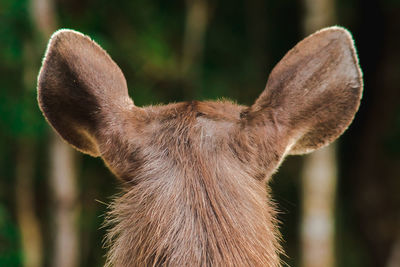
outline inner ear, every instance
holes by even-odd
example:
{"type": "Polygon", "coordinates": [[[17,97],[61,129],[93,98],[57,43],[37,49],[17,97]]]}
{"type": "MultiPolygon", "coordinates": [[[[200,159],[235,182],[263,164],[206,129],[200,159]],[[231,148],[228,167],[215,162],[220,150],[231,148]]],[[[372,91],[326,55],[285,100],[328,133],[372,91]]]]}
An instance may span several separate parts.
{"type": "Polygon", "coordinates": [[[98,146],[98,132],[101,128],[108,127],[108,122],[121,120],[121,113],[133,107],[133,103],[128,94],[126,82],[121,70],[104,50],[88,37],[78,32],[70,30],[60,30],[53,35],[49,42],[43,64],[38,77],[38,99],[39,105],[45,117],[61,137],[80,151],[97,157],[100,152],[98,146]]]}
{"type": "Polygon", "coordinates": [[[285,56],[276,66],[271,73],[265,89],[250,110],[252,117],[261,118],[273,118],[272,122],[281,130],[281,140],[287,144],[289,154],[297,154],[308,153],[333,141],[349,126],[359,106],[362,93],[362,76],[352,37],[348,31],[339,27],[330,27],[317,32],[300,42],[291,50],[285,56]]]}

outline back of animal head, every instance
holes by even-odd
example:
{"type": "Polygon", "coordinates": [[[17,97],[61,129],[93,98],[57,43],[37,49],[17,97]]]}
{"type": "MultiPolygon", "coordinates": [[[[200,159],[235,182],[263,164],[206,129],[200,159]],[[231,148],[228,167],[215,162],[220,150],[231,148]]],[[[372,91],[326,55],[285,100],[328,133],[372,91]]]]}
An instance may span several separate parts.
{"type": "Polygon", "coordinates": [[[273,207],[266,196],[265,183],[286,155],[308,153],[335,140],[350,124],[359,105],[362,91],[362,78],[352,38],[344,28],[332,27],[319,31],[300,42],[284,56],[271,73],[265,89],[251,107],[243,106],[226,101],[206,102],[193,101],[159,106],[137,107],[129,96],[123,73],[106,52],[88,37],[72,30],[58,30],[50,40],[38,79],[38,101],[44,116],[61,137],[81,152],[94,156],[100,156],[117,177],[124,181],[124,194],[115,201],[109,218],[113,225],[107,238],[111,247],[107,263],[119,266],[146,265],[224,265],[241,266],[246,265],[279,266],[279,247],[273,207]]]}

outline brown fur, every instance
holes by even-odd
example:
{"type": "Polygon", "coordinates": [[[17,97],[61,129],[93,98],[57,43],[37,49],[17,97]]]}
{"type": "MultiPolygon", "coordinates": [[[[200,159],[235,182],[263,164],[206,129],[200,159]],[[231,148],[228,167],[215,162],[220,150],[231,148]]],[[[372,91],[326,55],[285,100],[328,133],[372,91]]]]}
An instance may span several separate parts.
{"type": "Polygon", "coordinates": [[[327,144],[339,136],[349,125],[358,107],[362,89],[361,74],[351,37],[343,28],[333,27],[316,33],[301,42],[284,57],[271,74],[266,89],[252,107],[240,106],[227,101],[213,102],[190,102],[138,108],[128,96],[126,82],[120,69],[98,45],[82,34],[67,30],[58,31],[50,40],[38,81],[38,94],[39,104],[48,121],[63,138],[82,152],[102,157],[107,165],[123,182],[124,191],[113,203],[106,223],[111,226],[105,242],[110,248],[107,258],[107,266],[280,266],[280,247],[274,207],[265,184],[287,154],[305,153],[327,144]]]}

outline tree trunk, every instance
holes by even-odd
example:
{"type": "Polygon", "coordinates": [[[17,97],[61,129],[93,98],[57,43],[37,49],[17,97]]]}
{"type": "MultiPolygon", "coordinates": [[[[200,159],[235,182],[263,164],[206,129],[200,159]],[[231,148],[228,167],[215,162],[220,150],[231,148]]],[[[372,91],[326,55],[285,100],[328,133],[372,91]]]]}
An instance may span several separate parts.
{"type": "Polygon", "coordinates": [[[186,91],[186,97],[191,98],[200,94],[198,84],[201,73],[200,67],[202,64],[205,36],[209,17],[208,10],[209,8],[206,0],[187,0],[186,3],[187,6],[185,28],[183,44],[183,51],[181,67],[181,76],[183,80],[188,82],[191,85],[193,92],[186,91]]]}
{"type": "Polygon", "coordinates": [[[50,153],[51,162],[50,183],[53,199],[53,212],[55,224],[55,239],[52,266],[57,267],[72,267],[78,265],[78,231],[76,221],[78,211],[77,200],[77,195],[74,158],[74,151],[66,144],[62,141],[60,137],[53,133],[52,135],[50,153]]]}
{"type": "Polygon", "coordinates": [[[398,230],[397,237],[394,243],[388,260],[387,267],[395,267],[400,265],[400,230],[398,230]]]}
{"type": "MultiPolygon", "coordinates": [[[[76,220],[78,211],[77,198],[76,174],[74,160],[74,151],[65,143],[52,130],[50,142],[50,176],[49,187],[51,191],[52,215],[54,218],[54,238],[51,265],[57,267],[72,267],[77,266],[79,261],[78,252],[78,229],[76,220]]],[[[56,17],[54,9],[54,2],[51,0],[31,0],[31,7],[33,22],[40,36],[40,40],[47,41],[51,35],[57,28],[56,17]]]]}
{"type": "Polygon", "coordinates": [[[335,265],[334,256],[334,214],[337,176],[337,164],[335,156],[336,145],[333,144],[317,151],[307,156],[304,163],[302,178],[303,213],[301,229],[302,243],[302,266],[309,267],[330,267],[335,265]]]}
{"type": "MultiPolygon", "coordinates": [[[[334,218],[337,177],[336,144],[332,144],[305,157],[302,176],[302,208],[303,212],[301,225],[302,261],[302,266],[307,267],[330,267],[335,266],[334,218]]],[[[324,27],[334,24],[335,19],[334,0],[305,0],[305,6],[306,14],[304,18],[304,30],[306,36],[324,27]]]]}
{"type": "Polygon", "coordinates": [[[40,227],[40,223],[35,212],[35,203],[33,182],[34,178],[35,159],[34,146],[32,141],[19,140],[16,163],[16,193],[17,215],[21,238],[21,242],[23,253],[23,266],[28,267],[39,267],[43,265],[43,242],[40,227]]]}

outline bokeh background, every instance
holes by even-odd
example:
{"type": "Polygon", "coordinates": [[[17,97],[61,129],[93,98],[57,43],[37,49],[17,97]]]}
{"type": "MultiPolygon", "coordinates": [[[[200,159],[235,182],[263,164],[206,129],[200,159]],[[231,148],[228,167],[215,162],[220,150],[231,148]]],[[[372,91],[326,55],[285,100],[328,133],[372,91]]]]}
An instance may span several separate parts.
{"type": "Polygon", "coordinates": [[[103,266],[106,249],[102,247],[102,239],[107,229],[101,227],[108,204],[118,191],[118,182],[105,167],[102,161],[73,151],[60,141],[44,120],[36,103],[36,79],[48,38],[57,28],[71,28],[87,34],[107,50],[125,73],[132,98],[138,106],[195,99],[228,98],[249,106],[264,88],[269,72],[285,53],[306,35],[322,27],[337,24],[349,29],[354,37],[364,75],[365,89],[360,109],[353,123],[342,137],[325,152],[329,156],[289,157],[271,181],[272,191],[279,208],[283,243],[287,255],[281,258],[291,266],[400,266],[400,0],[229,0],[181,0],[177,1],[147,0],[0,0],[0,266],[103,266]],[[310,185],[322,190],[322,201],[326,201],[322,228],[308,236],[305,225],[307,197],[318,195],[307,190],[310,185]],[[308,169],[322,163],[330,183],[307,182],[308,169]],[[322,252],[311,251],[322,247],[322,252]]]}

